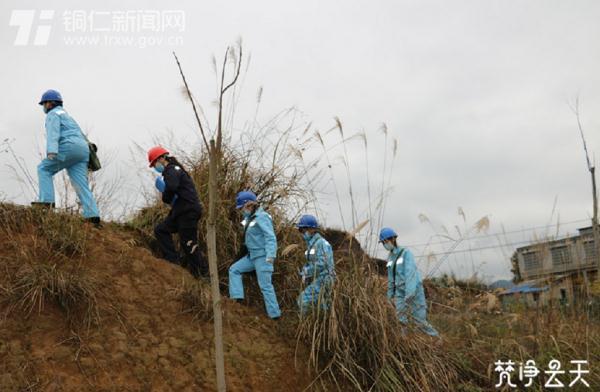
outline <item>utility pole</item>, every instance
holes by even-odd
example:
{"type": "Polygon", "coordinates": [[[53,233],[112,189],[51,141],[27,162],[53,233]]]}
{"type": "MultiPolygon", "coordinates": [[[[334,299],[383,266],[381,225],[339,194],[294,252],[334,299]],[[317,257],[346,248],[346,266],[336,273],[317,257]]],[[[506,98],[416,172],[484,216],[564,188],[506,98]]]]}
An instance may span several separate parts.
{"type": "Polygon", "coordinates": [[[208,259],[210,275],[214,323],[215,347],[215,362],[217,382],[217,391],[226,392],[223,341],[223,329],[221,299],[219,284],[219,278],[217,256],[216,231],[216,206],[218,195],[218,173],[221,166],[222,156],[222,128],[223,124],[222,120],[223,104],[224,97],[227,90],[236,84],[241,70],[242,54],[241,41],[238,45],[237,60],[232,81],[225,85],[225,73],[230,55],[235,55],[234,50],[228,47],[224,56],[218,105],[218,114],[216,134],[216,143],[213,136],[208,141],[194,101],[180,63],[174,51],[173,54],[176,61],[185,87],[188,98],[191,102],[204,144],[209,155],[209,175],[208,192],[209,196],[207,226],[207,237],[208,259]]]}
{"type": "Polygon", "coordinates": [[[592,228],[593,237],[597,268],[598,268],[597,276],[597,280],[600,280],[600,229],[598,219],[598,197],[595,172],[595,164],[590,159],[586,141],[580,118],[579,107],[579,97],[577,97],[575,103],[571,108],[576,116],[578,127],[582,141],[586,159],[587,167],[590,174],[592,186],[593,205],[592,228]]]}

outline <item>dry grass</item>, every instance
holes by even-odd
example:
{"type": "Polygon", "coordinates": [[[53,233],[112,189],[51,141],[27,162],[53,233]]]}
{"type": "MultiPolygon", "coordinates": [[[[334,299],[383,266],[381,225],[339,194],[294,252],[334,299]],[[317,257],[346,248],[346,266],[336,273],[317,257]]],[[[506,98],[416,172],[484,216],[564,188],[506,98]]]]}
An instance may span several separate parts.
{"type": "MultiPolygon", "coordinates": [[[[302,240],[292,223],[311,200],[310,192],[300,186],[309,172],[294,169],[301,166],[301,158],[289,152],[297,145],[290,140],[289,126],[282,131],[278,130],[277,125],[282,119],[278,118],[273,120],[273,124],[259,131],[264,136],[256,141],[262,143],[262,147],[252,147],[253,140],[244,142],[244,147],[233,149],[224,146],[224,157],[218,173],[219,199],[216,206],[216,222],[219,241],[217,249],[218,267],[222,290],[226,290],[228,279],[228,268],[234,262],[242,244],[241,216],[235,208],[235,196],[239,191],[250,189],[257,194],[262,205],[273,218],[280,251],[290,244],[302,244],[302,240]]],[[[295,308],[295,299],[299,285],[298,271],[303,261],[300,251],[283,256],[290,262],[278,263],[274,279],[276,286],[284,289],[278,291],[282,305],[295,308]]],[[[125,225],[140,235],[142,242],[158,254],[158,248],[153,234],[154,226],[166,216],[168,210],[156,198],[152,205],[143,209],[125,225]]],[[[204,155],[189,155],[179,152],[176,156],[185,167],[192,177],[203,201],[208,201],[208,158],[204,155]]],[[[263,302],[254,277],[248,277],[248,303],[263,302]]],[[[202,251],[206,253],[206,230],[200,229],[199,234],[202,251]]],[[[202,216],[199,228],[206,228],[206,216],[202,216]]]]}
{"type": "MultiPolygon", "coordinates": [[[[588,360],[590,372],[585,378],[592,386],[600,386],[600,376],[597,365],[600,360],[600,321],[589,316],[584,308],[561,309],[557,307],[548,307],[537,309],[529,309],[523,306],[518,306],[503,312],[488,313],[484,310],[473,310],[474,295],[464,290],[461,297],[462,305],[451,307],[435,306],[431,316],[432,323],[438,327],[446,342],[446,349],[466,372],[461,379],[460,385],[463,390],[490,390],[498,380],[498,374],[493,371],[493,363],[499,360],[512,360],[518,363],[533,359],[541,370],[547,369],[550,359],[559,359],[564,367],[570,369],[570,360],[588,360]]],[[[541,375],[531,389],[540,391],[546,379],[541,375]]],[[[564,380],[571,379],[565,375],[564,380]]]]}
{"type": "Polygon", "coordinates": [[[204,321],[208,321],[213,318],[212,301],[210,291],[210,285],[205,280],[194,280],[183,278],[181,284],[178,288],[173,289],[172,294],[176,300],[180,301],[182,305],[182,313],[187,313],[192,314],[195,320],[204,321]]]}
{"type": "Polygon", "coordinates": [[[86,326],[99,321],[97,295],[99,291],[97,282],[81,268],[76,267],[71,269],[59,267],[55,264],[42,264],[24,264],[11,279],[11,285],[6,289],[4,301],[9,304],[9,312],[19,309],[24,311],[28,315],[35,311],[41,313],[45,306],[50,303],[57,305],[65,311],[69,320],[81,319],[86,326]]]}
{"type": "MultiPolygon", "coordinates": [[[[281,334],[295,334],[298,344],[309,349],[309,365],[315,377],[312,389],[416,391],[460,390],[465,391],[490,390],[494,382],[493,362],[499,359],[525,360],[533,359],[543,368],[551,357],[559,359],[565,364],[571,359],[589,359],[591,373],[586,379],[593,385],[600,385],[600,377],[596,365],[600,359],[600,328],[597,321],[580,309],[513,309],[508,313],[496,314],[474,310],[472,303],[485,287],[474,281],[464,282],[448,276],[428,285],[428,298],[435,303],[430,313],[431,322],[443,335],[443,343],[438,346],[436,341],[416,331],[403,333],[392,306],[385,298],[384,279],[371,273],[369,265],[356,241],[350,241],[345,233],[326,230],[324,234],[334,244],[338,274],[329,311],[315,311],[303,318],[288,317],[296,312],[296,298],[302,287],[297,272],[304,261],[301,237],[279,207],[286,201],[286,194],[297,195],[293,190],[288,193],[268,178],[270,171],[249,169],[250,163],[233,159],[222,169],[228,171],[221,188],[222,202],[219,206],[219,224],[223,232],[219,250],[222,289],[226,292],[227,268],[232,263],[240,241],[239,218],[230,201],[245,184],[263,184],[265,203],[274,218],[281,251],[274,279],[286,320],[281,334]]],[[[12,310],[29,314],[42,311],[47,306],[58,306],[69,318],[84,319],[89,323],[97,317],[97,302],[103,291],[90,273],[86,260],[91,231],[76,217],[0,204],[0,233],[4,238],[0,255],[4,272],[0,282],[0,299],[12,310]]],[[[204,322],[212,318],[209,291],[205,283],[184,280],[173,292],[175,299],[181,301],[181,310],[204,322]]],[[[157,205],[144,210],[132,223],[141,234],[150,235],[153,225],[165,211],[164,207],[157,205]]],[[[253,278],[247,279],[248,303],[262,310],[262,297],[253,278]]],[[[191,169],[202,193],[206,167],[202,162],[191,169]]],[[[352,233],[357,234],[366,226],[363,221],[352,233]]]]}
{"type": "Polygon", "coordinates": [[[91,233],[80,218],[67,214],[59,214],[42,209],[34,209],[2,204],[0,208],[0,234],[5,239],[2,243],[4,250],[0,259],[5,272],[0,282],[2,289],[0,300],[8,312],[22,311],[28,316],[34,312],[40,312],[48,305],[54,305],[63,310],[70,321],[81,321],[87,326],[99,320],[97,301],[101,293],[100,284],[92,275],[86,265],[87,247],[91,233]]]}
{"type": "MultiPolygon", "coordinates": [[[[355,229],[349,234],[340,233],[337,262],[339,279],[335,287],[332,306],[329,311],[310,314],[292,325],[299,344],[310,347],[311,356],[310,366],[316,377],[315,381],[325,386],[335,384],[341,389],[349,386],[361,391],[370,388],[393,390],[408,388],[415,390],[433,390],[437,385],[452,386],[459,374],[450,357],[440,350],[428,350],[431,340],[416,333],[409,332],[407,336],[403,336],[393,308],[386,300],[379,277],[370,274],[365,269],[362,251],[354,237],[371,223],[369,219],[357,220],[358,214],[354,214],[355,229]]],[[[289,141],[291,131],[285,129],[269,150],[264,138],[258,137],[240,149],[226,149],[218,177],[217,230],[220,240],[218,250],[219,269],[222,290],[227,293],[227,270],[234,261],[241,242],[240,217],[232,204],[236,193],[245,189],[253,189],[257,194],[262,204],[273,217],[281,255],[273,278],[280,304],[286,314],[297,313],[296,299],[302,287],[298,272],[304,262],[302,238],[292,224],[295,219],[312,202],[313,192],[305,191],[302,185],[311,174],[296,143],[289,141]],[[294,170],[297,166],[305,169],[294,170]]],[[[184,310],[196,314],[199,318],[209,317],[207,292],[200,284],[196,286],[184,283],[175,294],[183,302],[184,310]]],[[[152,228],[167,211],[157,203],[133,217],[130,226],[143,235],[151,248],[155,248],[152,237],[152,228]]],[[[205,156],[187,156],[180,153],[176,157],[182,161],[192,176],[203,200],[207,200],[208,164],[205,156]]],[[[254,277],[246,276],[247,303],[262,309],[263,301],[254,277]]]]}
{"type": "Polygon", "coordinates": [[[439,341],[416,331],[404,329],[397,319],[394,307],[385,297],[381,278],[366,271],[360,260],[342,260],[353,265],[349,268],[341,269],[334,287],[331,306],[328,311],[316,310],[300,320],[297,334],[298,344],[308,346],[310,351],[310,366],[318,376],[315,381],[325,388],[332,383],[340,390],[385,390],[389,391],[408,390],[417,391],[450,390],[457,384],[461,370],[450,354],[438,346],[439,341]]]}
{"type": "MultiPolygon", "coordinates": [[[[362,235],[368,248],[380,214],[385,204],[383,200],[389,187],[383,186],[376,206],[368,206],[369,216],[353,213],[356,226],[349,234],[326,230],[325,237],[335,246],[337,278],[329,311],[320,310],[301,318],[287,316],[297,313],[296,299],[303,286],[297,273],[304,261],[302,239],[293,226],[294,219],[311,205],[316,204],[314,188],[302,186],[313,181],[315,162],[304,162],[302,149],[289,144],[289,131],[284,131],[269,150],[263,143],[263,136],[248,136],[243,148],[227,147],[218,178],[217,231],[219,235],[218,257],[222,291],[227,294],[227,269],[234,261],[241,242],[240,218],[233,206],[234,195],[242,189],[254,189],[274,220],[280,251],[273,280],[286,321],[280,329],[286,337],[295,336],[298,345],[308,348],[310,355],[309,366],[315,378],[312,389],[416,391],[460,390],[465,391],[488,390],[493,386],[493,362],[499,359],[525,360],[530,358],[542,361],[549,355],[556,355],[558,346],[563,359],[578,357],[596,347],[591,340],[597,338],[598,326],[590,320],[573,329],[577,315],[570,316],[557,323],[564,326],[560,331],[552,330],[555,321],[536,322],[528,311],[522,310],[511,316],[473,311],[472,303],[485,287],[476,280],[464,281],[444,276],[433,284],[427,284],[434,303],[429,315],[432,323],[443,334],[442,344],[418,332],[409,330],[404,334],[393,307],[385,298],[384,279],[371,273],[363,251],[354,236],[362,235]]],[[[185,284],[177,290],[177,298],[183,303],[183,310],[205,320],[209,317],[207,291],[204,287],[185,284]]],[[[157,202],[134,217],[130,225],[143,235],[148,245],[153,246],[152,228],[167,213],[165,208],[157,202]]],[[[187,156],[180,153],[176,156],[182,160],[192,175],[203,200],[207,200],[208,165],[205,157],[196,155],[187,156]]],[[[245,278],[248,305],[263,309],[263,301],[254,277],[250,275],[245,278]]],[[[485,230],[490,222],[484,217],[473,226],[475,231],[485,230]]],[[[338,209],[342,212],[344,202],[338,193],[338,209]]],[[[385,183],[390,182],[386,170],[385,183]]]]}

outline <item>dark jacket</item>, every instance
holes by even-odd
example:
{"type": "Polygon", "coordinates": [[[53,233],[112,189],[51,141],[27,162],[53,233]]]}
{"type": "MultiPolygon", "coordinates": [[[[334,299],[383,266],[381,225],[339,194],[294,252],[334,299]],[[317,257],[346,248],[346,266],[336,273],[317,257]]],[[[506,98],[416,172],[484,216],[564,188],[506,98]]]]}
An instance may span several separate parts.
{"type": "Polygon", "coordinates": [[[165,182],[165,189],[162,195],[162,201],[169,205],[177,194],[177,199],[172,208],[171,214],[175,216],[188,211],[194,211],[201,214],[202,208],[198,195],[191,177],[178,165],[170,163],[165,168],[162,174],[165,182]]]}

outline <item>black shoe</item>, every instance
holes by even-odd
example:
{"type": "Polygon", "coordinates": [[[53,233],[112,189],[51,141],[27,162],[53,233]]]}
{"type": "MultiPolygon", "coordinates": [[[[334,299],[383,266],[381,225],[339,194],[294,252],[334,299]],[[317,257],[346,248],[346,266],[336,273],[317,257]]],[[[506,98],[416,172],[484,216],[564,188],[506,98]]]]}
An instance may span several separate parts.
{"type": "Polygon", "coordinates": [[[242,304],[244,300],[242,299],[237,298],[235,299],[234,300],[234,301],[240,304],[242,304]]]}
{"type": "Polygon", "coordinates": [[[101,228],[102,226],[101,221],[99,217],[92,217],[84,219],[86,222],[91,223],[97,228],[101,228]]]}
{"type": "Polygon", "coordinates": [[[46,202],[34,201],[36,202],[31,202],[31,206],[36,207],[51,209],[54,209],[55,207],[55,203],[53,202],[46,202]]]}
{"type": "Polygon", "coordinates": [[[185,268],[188,270],[195,279],[199,279],[201,276],[197,268],[189,267],[188,268],[184,267],[185,268]]]}

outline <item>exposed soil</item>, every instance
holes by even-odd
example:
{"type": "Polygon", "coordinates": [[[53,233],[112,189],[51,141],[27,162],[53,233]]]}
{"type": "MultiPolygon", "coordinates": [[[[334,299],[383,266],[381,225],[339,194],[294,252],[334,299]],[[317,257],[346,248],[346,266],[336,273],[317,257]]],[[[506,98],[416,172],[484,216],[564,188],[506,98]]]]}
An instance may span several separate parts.
{"type": "MultiPolygon", "coordinates": [[[[100,230],[86,227],[91,237],[83,264],[99,283],[102,294],[98,298],[99,323],[88,326],[67,316],[57,304],[49,303],[28,315],[19,308],[7,313],[10,304],[6,300],[0,307],[3,317],[0,321],[0,391],[42,390],[49,391],[215,391],[215,375],[213,357],[213,322],[195,320],[191,314],[182,312],[182,304],[172,292],[190,276],[181,268],[154,257],[149,250],[139,246],[132,235],[114,227],[108,226],[100,230]]],[[[311,380],[305,371],[306,353],[301,351],[296,354],[295,341],[282,332],[282,325],[270,320],[258,309],[238,304],[224,299],[224,328],[227,382],[229,390],[290,391],[303,390],[311,380]]],[[[14,247],[0,239],[1,269],[5,269],[14,247]]],[[[27,233],[21,235],[23,242],[36,240],[35,234],[27,233]]],[[[0,289],[6,283],[0,277],[0,289]]]]}

